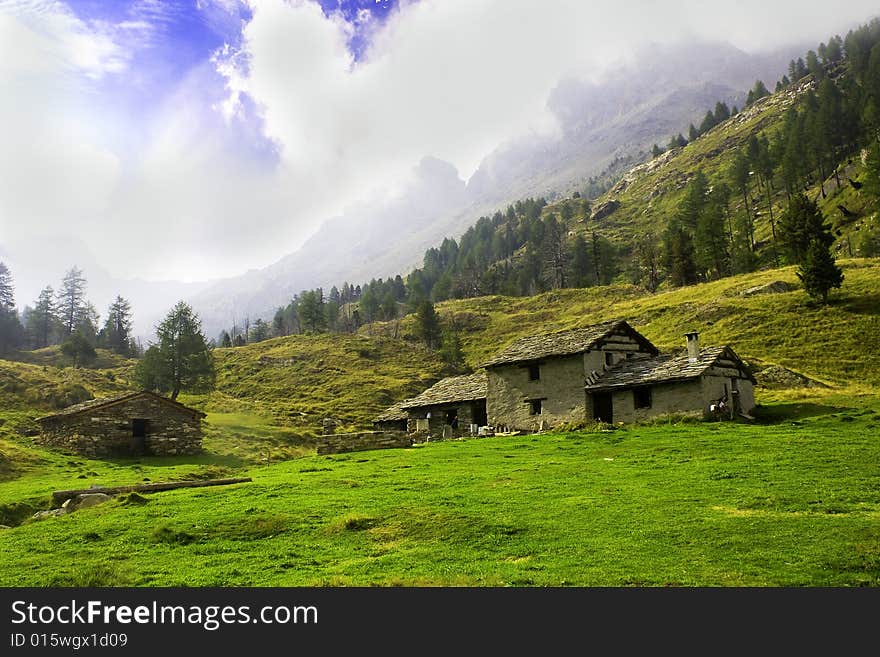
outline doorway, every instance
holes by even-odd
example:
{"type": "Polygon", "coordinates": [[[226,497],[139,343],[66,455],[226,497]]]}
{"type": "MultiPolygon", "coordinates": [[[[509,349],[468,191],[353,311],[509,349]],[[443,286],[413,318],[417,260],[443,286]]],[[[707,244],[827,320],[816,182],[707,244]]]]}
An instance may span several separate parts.
{"type": "Polygon", "coordinates": [[[593,418],[598,421],[610,424],[613,422],[613,406],[611,393],[593,393],[592,397],[593,401],[593,418]]]}
{"type": "Polygon", "coordinates": [[[132,420],[132,452],[137,455],[141,455],[145,453],[146,449],[146,438],[148,431],[148,420],[146,419],[136,418],[132,420]]]}

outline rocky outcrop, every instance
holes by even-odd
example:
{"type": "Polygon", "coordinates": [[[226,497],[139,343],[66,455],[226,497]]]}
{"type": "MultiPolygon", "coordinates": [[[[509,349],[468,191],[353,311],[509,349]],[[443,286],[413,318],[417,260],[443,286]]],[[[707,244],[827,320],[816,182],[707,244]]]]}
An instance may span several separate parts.
{"type": "Polygon", "coordinates": [[[792,291],[794,286],[783,281],[773,281],[773,282],[751,287],[741,292],[740,295],[745,297],[757,295],[781,293],[792,291]]]}
{"type": "Polygon", "coordinates": [[[621,204],[617,199],[612,199],[600,204],[594,208],[590,217],[590,220],[595,221],[601,220],[609,216],[619,208],[621,204]]]}

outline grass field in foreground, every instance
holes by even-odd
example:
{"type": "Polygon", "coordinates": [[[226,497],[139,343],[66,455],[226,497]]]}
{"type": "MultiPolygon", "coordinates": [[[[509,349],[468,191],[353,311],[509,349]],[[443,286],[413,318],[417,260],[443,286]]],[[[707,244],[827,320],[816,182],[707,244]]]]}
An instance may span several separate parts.
{"type": "MultiPolygon", "coordinates": [[[[400,585],[749,586],[875,586],[880,584],[880,399],[822,393],[813,398],[780,398],[762,409],[766,424],[695,423],[661,424],[609,431],[500,437],[435,443],[411,449],[365,452],[299,459],[249,469],[252,484],[151,494],[142,506],[119,499],[95,508],[0,531],[0,586],[400,585]]],[[[35,482],[23,476],[2,484],[3,497],[35,482]]]]}

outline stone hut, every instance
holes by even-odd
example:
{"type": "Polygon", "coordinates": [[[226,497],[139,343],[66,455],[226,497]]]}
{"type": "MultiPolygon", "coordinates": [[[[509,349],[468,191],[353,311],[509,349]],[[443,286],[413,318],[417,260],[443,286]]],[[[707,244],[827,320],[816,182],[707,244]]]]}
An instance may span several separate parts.
{"type": "Polygon", "coordinates": [[[625,321],[619,320],[576,329],[531,336],[517,340],[483,365],[487,371],[487,407],[489,424],[498,429],[537,431],[560,424],[582,422],[588,417],[584,387],[588,381],[598,379],[610,368],[628,359],[658,356],[659,350],[625,321]]]}
{"type": "Polygon", "coordinates": [[[659,355],[652,358],[638,359],[621,362],[587,385],[587,417],[608,423],[641,421],[660,414],[679,413],[689,415],[734,419],[740,416],[747,418],[755,406],[754,395],[755,376],[729,346],[716,346],[700,350],[698,334],[688,333],[688,352],[677,355],[659,355]]]}
{"type": "Polygon", "coordinates": [[[405,400],[390,407],[374,418],[372,422],[376,429],[382,431],[406,431],[408,427],[408,422],[409,416],[407,410],[401,407],[405,400]]]}
{"type": "Polygon", "coordinates": [[[89,456],[180,455],[200,454],[202,437],[201,420],[206,416],[202,412],[148,391],[139,391],[111,398],[96,399],[69,407],[60,412],[37,419],[41,429],[40,443],[89,456]]]}
{"type": "Polygon", "coordinates": [[[449,437],[472,433],[472,426],[478,427],[487,425],[486,404],[486,391],[487,379],[485,371],[479,371],[473,374],[444,378],[416,397],[400,403],[399,407],[407,413],[409,431],[427,433],[435,437],[449,437]]]}

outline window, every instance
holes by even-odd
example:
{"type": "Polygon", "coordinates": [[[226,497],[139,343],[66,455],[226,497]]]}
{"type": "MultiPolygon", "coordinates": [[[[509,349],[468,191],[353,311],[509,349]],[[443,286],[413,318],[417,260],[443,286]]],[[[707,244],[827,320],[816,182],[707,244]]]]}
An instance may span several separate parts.
{"type": "Polygon", "coordinates": [[[635,409],[644,409],[651,408],[652,404],[652,396],[650,387],[642,387],[633,389],[634,403],[635,409]]]}
{"type": "Polygon", "coordinates": [[[538,399],[529,401],[530,407],[530,415],[540,415],[542,412],[542,400],[538,399]]]}
{"type": "Polygon", "coordinates": [[[611,367],[614,363],[614,354],[610,352],[605,352],[605,365],[611,367]]]}
{"type": "Polygon", "coordinates": [[[536,381],[540,380],[540,366],[537,364],[533,364],[528,366],[528,373],[530,381],[536,381]]]}

